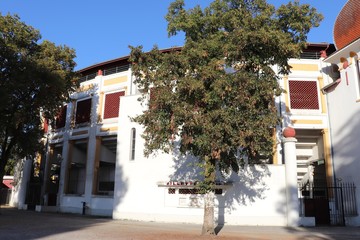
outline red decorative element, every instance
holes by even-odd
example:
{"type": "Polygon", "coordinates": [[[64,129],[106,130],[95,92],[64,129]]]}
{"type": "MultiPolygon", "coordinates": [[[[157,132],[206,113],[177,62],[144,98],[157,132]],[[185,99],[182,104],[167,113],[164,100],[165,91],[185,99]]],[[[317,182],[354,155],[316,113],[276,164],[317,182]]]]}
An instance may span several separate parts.
{"type": "Polygon", "coordinates": [[[345,69],[349,66],[348,61],[344,61],[343,64],[343,69],[345,69]]]}
{"type": "Polygon", "coordinates": [[[325,50],[321,50],[320,52],[321,56],[321,58],[327,58],[327,54],[325,50]]]}
{"type": "Polygon", "coordinates": [[[111,94],[106,94],[105,98],[105,102],[104,115],[103,117],[104,119],[115,118],[119,117],[119,111],[120,97],[125,95],[125,91],[119,91],[121,92],[109,93],[111,94]]]}
{"type": "Polygon", "coordinates": [[[318,110],[320,109],[319,105],[318,90],[317,82],[315,81],[306,81],[296,80],[293,80],[289,81],[289,87],[290,105],[291,109],[313,110],[318,110]]]}
{"type": "Polygon", "coordinates": [[[286,127],[283,131],[283,136],[286,138],[291,138],[296,136],[296,132],[294,128],[290,127],[286,127]]]}
{"type": "Polygon", "coordinates": [[[102,70],[100,69],[99,68],[97,75],[98,76],[102,76],[103,74],[102,70]]]}
{"type": "Polygon", "coordinates": [[[335,44],[338,50],[343,48],[354,41],[358,39],[360,35],[360,30],[359,26],[360,22],[360,19],[358,14],[360,10],[359,0],[349,0],[344,6],[341,10],[339,14],[336,19],[333,32],[334,32],[334,38],[335,44]]]}

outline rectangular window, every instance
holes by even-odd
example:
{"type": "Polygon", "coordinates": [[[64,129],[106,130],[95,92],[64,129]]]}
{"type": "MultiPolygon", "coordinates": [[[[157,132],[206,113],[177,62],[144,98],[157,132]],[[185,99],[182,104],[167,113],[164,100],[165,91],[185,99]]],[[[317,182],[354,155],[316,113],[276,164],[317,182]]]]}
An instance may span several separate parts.
{"type": "Polygon", "coordinates": [[[289,87],[290,107],[291,109],[308,110],[320,110],[319,103],[318,89],[317,82],[315,81],[305,81],[293,80],[289,80],[289,87]]]}
{"type": "Polygon", "coordinates": [[[65,127],[66,120],[67,106],[66,104],[65,106],[61,107],[61,109],[59,111],[58,115],[55,120],[55,129],[57,129],[65,127]]]}
{"type": "Polygon", "coordinates": [[[135,160],[135,154],[136,138],[136,129],[134,128],[132,128],[131,131],[130,147],[130,160],[135,160]]]}
{"type": "Polygon", "coordinates": [[[105,98],[104,115],[103,119],[115,118],[119,116],[119,111],[120,97],[125,95],[125,91],[120,91],[122,92],[118,92],[106,94],[105,98]]]}
{"type": "Polygon", "coordinates": [[[80,101],[77,102],[76,111],[76,116],[75,123],[78,124],[90,122],[91,108],[91,98],[88,99],[80,101]]]}

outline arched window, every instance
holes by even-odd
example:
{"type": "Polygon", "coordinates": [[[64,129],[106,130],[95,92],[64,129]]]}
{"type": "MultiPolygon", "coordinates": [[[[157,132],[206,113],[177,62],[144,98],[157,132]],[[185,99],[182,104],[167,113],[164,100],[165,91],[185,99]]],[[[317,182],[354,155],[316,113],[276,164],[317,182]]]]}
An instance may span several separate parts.
{"type": "Polygon", "coordinates": [[[135,160],[135,154],[136,138],[136,129],[134,128],[131,129],[130,148],[130,159],[131,161],[135,160]]]}

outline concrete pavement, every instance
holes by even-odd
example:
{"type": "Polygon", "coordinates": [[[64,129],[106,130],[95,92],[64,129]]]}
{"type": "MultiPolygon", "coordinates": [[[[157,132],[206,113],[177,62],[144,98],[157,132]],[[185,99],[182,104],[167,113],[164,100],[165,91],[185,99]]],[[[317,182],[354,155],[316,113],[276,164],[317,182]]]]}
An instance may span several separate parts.
{"type": "Polygon", "coordinates": [[[349,240],[360,239],[360,228],[356,227],[326,227],[304,228],[271,227],[253,226],[229,226],[225,225],[215,237],[200,236],[201,225],[191,224],[176,224],[119,220],[113,220],[108,218],[92,217],[73,214],[47,213],[42,213],[31,211],[26,211],[2,206],[0,210],[0,240],[51,239],[101,240],[110,239],[131,239],[146,240],[155,239],[159,240],[170,239],[218,239],[227,240],[231,239],[256,240],[279,240],[283,239],[288,240],[349,240]]]}

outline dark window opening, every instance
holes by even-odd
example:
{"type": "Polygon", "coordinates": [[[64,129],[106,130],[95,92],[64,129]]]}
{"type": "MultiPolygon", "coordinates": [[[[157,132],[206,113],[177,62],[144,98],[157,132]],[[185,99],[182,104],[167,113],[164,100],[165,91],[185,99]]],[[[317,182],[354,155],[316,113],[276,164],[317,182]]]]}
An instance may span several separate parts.
{"type": "Polygon", "coordinates": [[[91,108],[91,99],[92,98],[80,101],[77,102],[76,111],[76,116],[75,123],[77,124],[90,122],[91,108]]]}
{"type": "Polygon", "coordinates": [[[57,129],[65,127],[66,120],[67,106],[66,104],[65,106],[61,107],[61,109],[59,111],[58,115],[55,119],[55,129],[57,129]]]}

